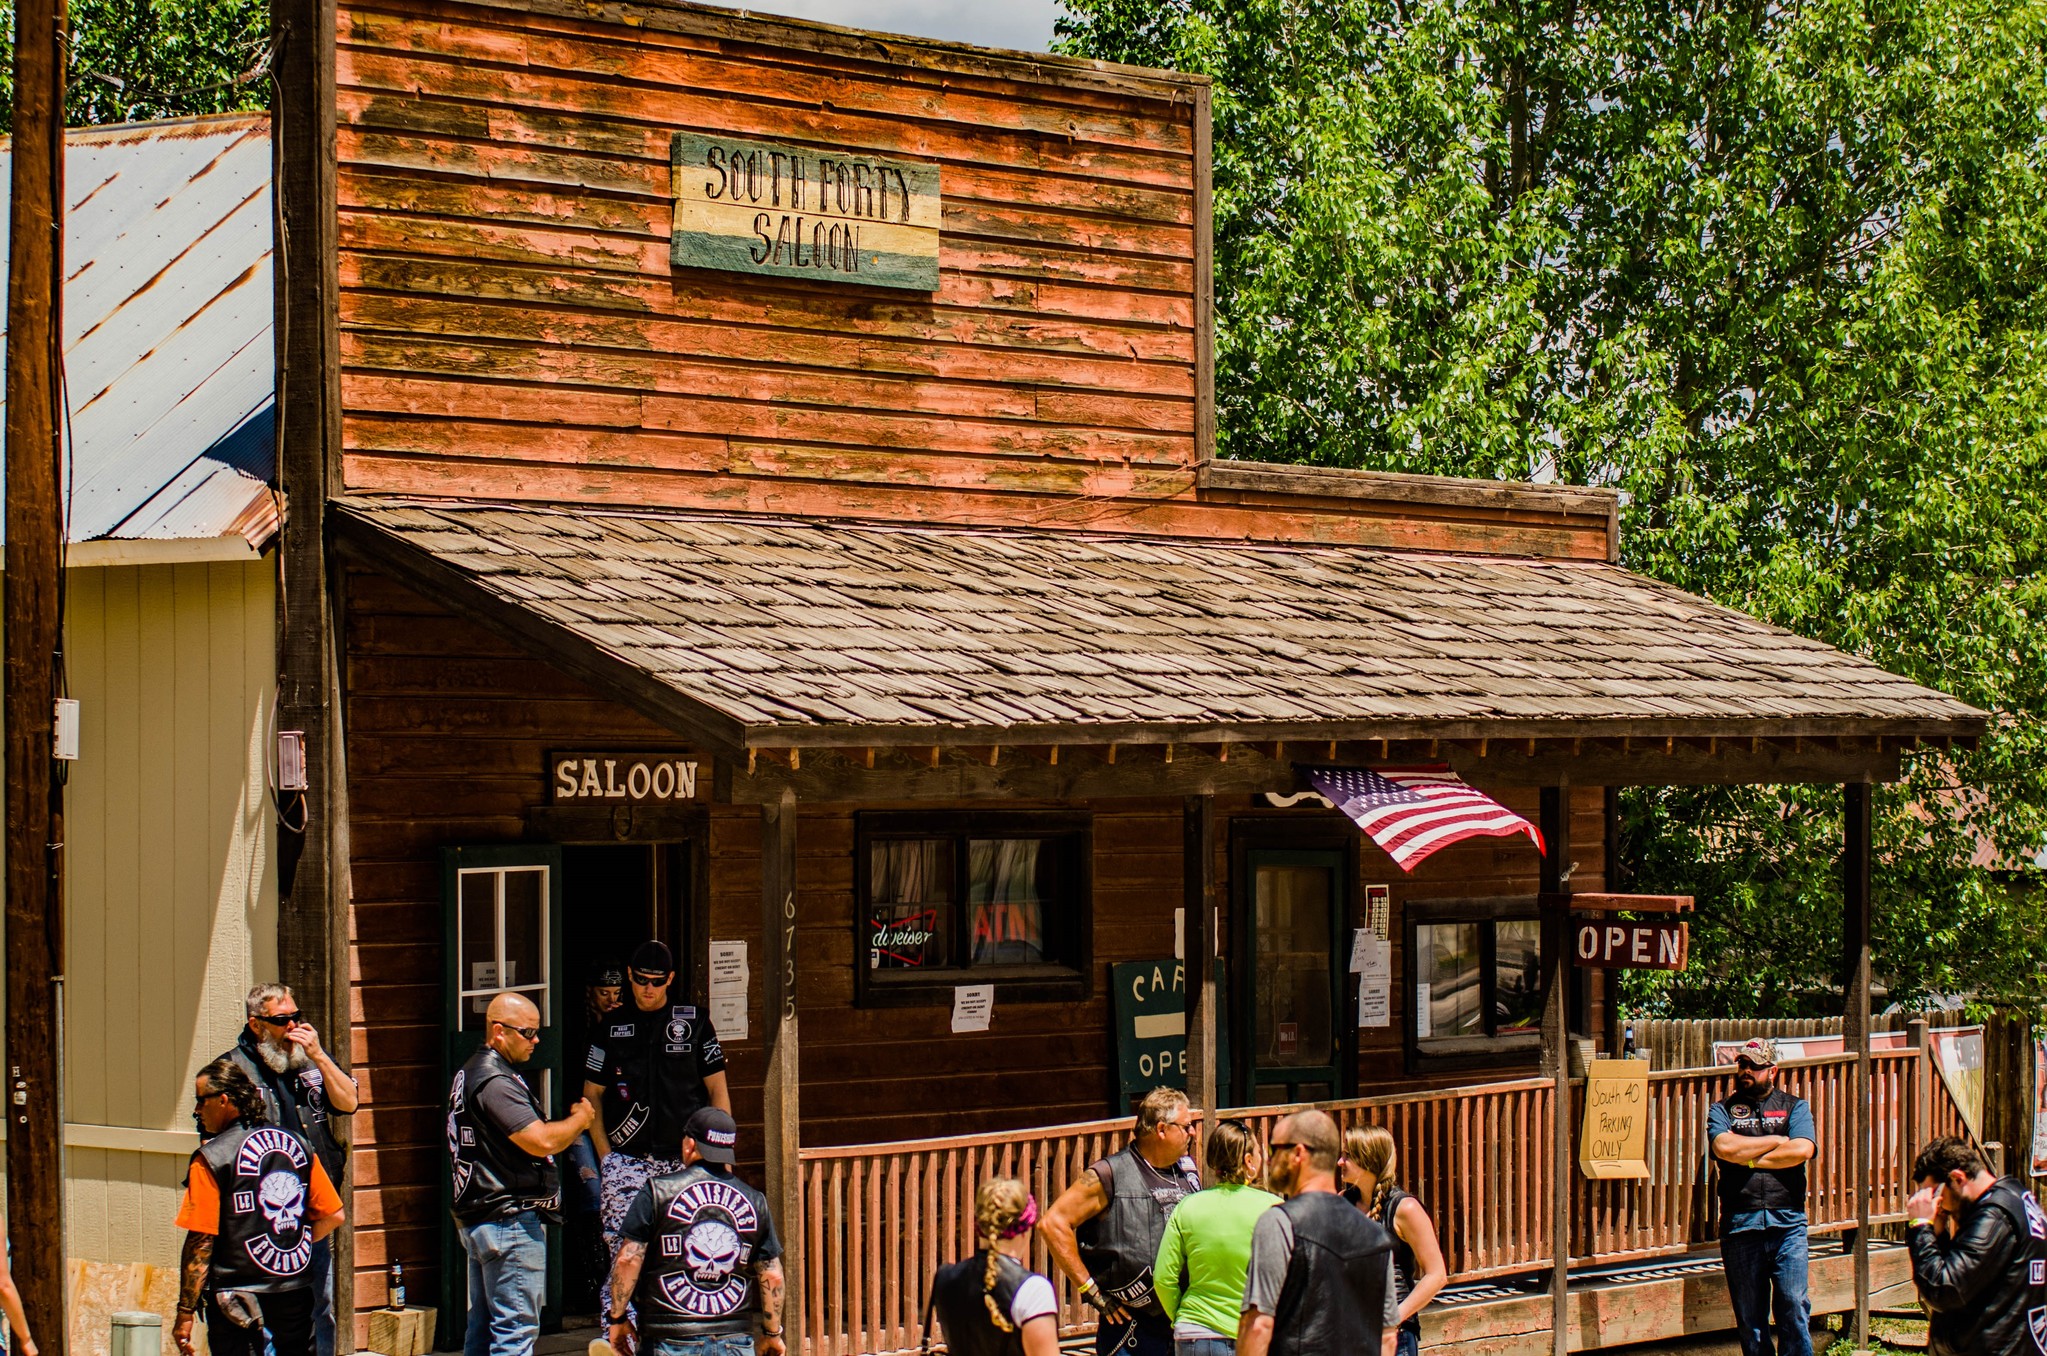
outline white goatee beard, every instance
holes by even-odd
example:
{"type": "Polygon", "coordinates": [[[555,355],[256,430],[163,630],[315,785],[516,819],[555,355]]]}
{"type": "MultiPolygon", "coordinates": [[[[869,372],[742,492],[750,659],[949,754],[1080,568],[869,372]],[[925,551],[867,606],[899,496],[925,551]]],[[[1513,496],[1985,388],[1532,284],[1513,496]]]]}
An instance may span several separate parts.
{"type": "Polygon", "coordinates": [[[266,1066],[274,1073],[280,1074],[301,1070],[310,1065],[310,1059],[303,1047],[286,1041],[266,1038],[258,1043],[259,1055],[266,1066]]]}

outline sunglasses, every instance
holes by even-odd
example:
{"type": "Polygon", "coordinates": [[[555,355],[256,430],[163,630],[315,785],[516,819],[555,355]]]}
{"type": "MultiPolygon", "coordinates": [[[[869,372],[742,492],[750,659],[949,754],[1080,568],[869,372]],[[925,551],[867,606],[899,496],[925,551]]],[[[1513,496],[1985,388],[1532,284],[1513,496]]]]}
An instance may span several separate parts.
{"type": "Polygon", "coordinates": [[[1299,1142],[1274,1142],[1269,1147],[1269,1152],[1274,1155],[1284,1152],[1289,1152],[1297,1148],[1306,1147],[1299,1142]]]}
{"type": "Polygon", "coordinates": [[[302,1024],[301,1013],[295,1010],[291,1012],[268,1015],[259,1015],[256,1019],[274,1027],[289,1028],[295,1025],[302,1024]]]}
{"type": "Polygon", "coordinates": [[[502,1022],[498,1022],[494,1024],[517,1035],[529,1042],[537,1042],[541,1029],[537,1027],[521,1027],[502,1022]]]}
{"type": "Polygon", "coordinates": [[[631,981],[634,985],[644,987],[657,987],[670,981],[672,977],[672,972],[658,974],[645,974],[635,971],[630,974],[631,981]]]}
{"type": "Polygon", "coordinates": [[[203,1107],[208,1101],[227,1095],[222,1091],[216,1091],[195,1097],[194,1104],[195,1110],[203,1107]]]}
{"type": "Polygon", "coordinates": [[[1774,1065],[1756,1062],[1748,1059],[1736,1059],[1736,1067],[1743,1070],[1756,1071],[1774,1067],[1774,1065]]]}

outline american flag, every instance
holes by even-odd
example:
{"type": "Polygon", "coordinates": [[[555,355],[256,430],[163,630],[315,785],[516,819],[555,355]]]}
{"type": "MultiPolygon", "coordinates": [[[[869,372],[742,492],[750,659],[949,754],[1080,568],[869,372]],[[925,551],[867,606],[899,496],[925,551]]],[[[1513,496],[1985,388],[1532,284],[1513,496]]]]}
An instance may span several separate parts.
{"type": "Polygon", "coordinates": [[[1439,849],[1474,836],[1502,837],[1525,833],[1540,851],[1547,851],[1536,826],[1460,780],[1446,765],[1371,769],[1351,768],[1307,768],[1309,781],[1407,871],[1439,849]]]}

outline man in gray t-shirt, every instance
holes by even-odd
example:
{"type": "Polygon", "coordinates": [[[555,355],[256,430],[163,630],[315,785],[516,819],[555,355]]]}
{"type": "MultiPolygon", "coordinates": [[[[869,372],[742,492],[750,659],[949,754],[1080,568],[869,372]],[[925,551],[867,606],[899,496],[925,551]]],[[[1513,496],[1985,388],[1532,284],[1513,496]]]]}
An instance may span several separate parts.
{"type": "Polygon", "coordinates": [[[1399,1320],[1391,1246],[1384,1230],[1336,1193],[1335,1172],[1338,1138],[1335,1123],[1324,1113],[1308,1110],[1282,1120],[1274,1131],[1267,1172],[1272,1186],[1289,1199],[1262,1214],[1255,1223],[1237,1343],[1237,1356],[1267,1356],[1268,1352],[1339,1350],[1394,1356],[1399,1320]],[[1318,1244],[1300,1262],[1300,1284],[1293,1302],[1284,1312],[1280,1301],[1296,1265],[1299,1231],[1306,1230],[1318,1244]]]}

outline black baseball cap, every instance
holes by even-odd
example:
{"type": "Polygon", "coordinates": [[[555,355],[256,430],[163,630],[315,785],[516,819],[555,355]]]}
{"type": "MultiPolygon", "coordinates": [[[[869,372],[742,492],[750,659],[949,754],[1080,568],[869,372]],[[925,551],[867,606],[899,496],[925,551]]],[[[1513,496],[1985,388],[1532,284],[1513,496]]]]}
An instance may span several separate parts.
{"type": "Polygon", "coordinates": [[[643,974],[668,974],[674,971],[673,955],[665,944],[657,940],[650,940],[641,944],[630,956],[630,967],[643,974]]]}
{"type": "Polygon", "coordinates": [[[623,969],[615,959],[596,963],[590,969],[587,984],[591,987],[622,987],[625,981],[623,969]]]}
{"type": "Polygon", "coordinates": [[[696,1141],[700,1157],[710,1162],[729,1165],[735,1162],[737,1137],[736,1124],[729,1114],[715,1107],[705,1106],[693,1113],[683,1130],[683,1138],[696,1141]]]}

